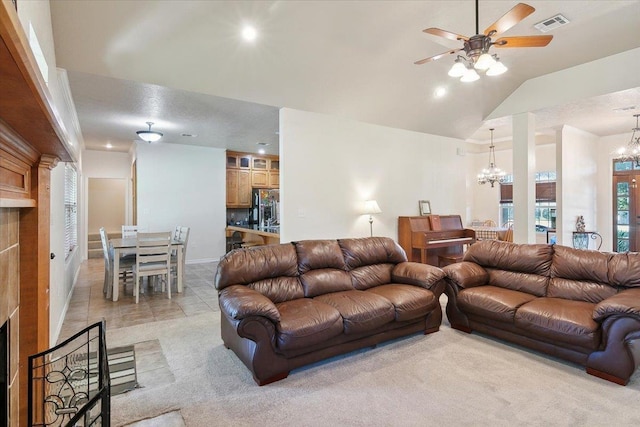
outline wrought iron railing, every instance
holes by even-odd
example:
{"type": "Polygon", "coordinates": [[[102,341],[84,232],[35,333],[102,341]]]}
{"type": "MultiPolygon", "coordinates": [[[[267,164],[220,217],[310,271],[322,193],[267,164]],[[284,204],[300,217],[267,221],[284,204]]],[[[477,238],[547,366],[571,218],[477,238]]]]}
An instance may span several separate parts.
{"type": "Polygon", "coordinates": [[[29,367],[28,426],[110,426],[110,381],[105,338],[105,325],[103,320],[88,327],[55,347],[41,353],[29,357],[29,367]]]}

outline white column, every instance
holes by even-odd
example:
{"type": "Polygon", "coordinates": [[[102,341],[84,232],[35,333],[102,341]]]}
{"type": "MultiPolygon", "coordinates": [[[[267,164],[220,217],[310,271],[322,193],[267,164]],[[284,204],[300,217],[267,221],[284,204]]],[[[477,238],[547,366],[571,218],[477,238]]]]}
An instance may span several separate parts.
{"type": "Polygon", "coordinates": [[[535,226],[535,118],[533,114],[528,112],[519,114],[513,116],[513,192],[514,214],[514,243],[536,243],[535,226]]]}
{"type": "Polygon", "coordinates": [[[564,231],[565,229],[563,221],[565,217],[564,213],[563,180],[564,167],[563,162],[563,135],[562,128],[556,129],[556,243],[562,245],[571,246],[572,242],[565,241],[564,231]]]}

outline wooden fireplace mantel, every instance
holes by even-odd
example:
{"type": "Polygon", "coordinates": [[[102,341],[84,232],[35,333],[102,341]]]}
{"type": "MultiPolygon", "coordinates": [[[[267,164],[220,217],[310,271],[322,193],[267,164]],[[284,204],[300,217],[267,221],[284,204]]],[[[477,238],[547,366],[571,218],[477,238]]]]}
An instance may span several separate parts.
{"type": "Polygon", "coordinates": [[[8,317],[12,355],[10,370],[9,426],[27,425],[27,357],[49,348],[50,186],[51,169],[60,161],[74,161],[67,135],[37,64],[12,2],[8,0],[0,0],[0,218],[7,218],[6,223],[0,220],[0,231],[5,231],[16,239],[8,243],[0,238],[0,271],[8,271],[9,283],[0,283],[10,288],[4,295],[19,294],[19,298],[9,298],[0,302],[8,317]],[[17,356],[13,356],[14,351],[19,348],[17,356]]]}

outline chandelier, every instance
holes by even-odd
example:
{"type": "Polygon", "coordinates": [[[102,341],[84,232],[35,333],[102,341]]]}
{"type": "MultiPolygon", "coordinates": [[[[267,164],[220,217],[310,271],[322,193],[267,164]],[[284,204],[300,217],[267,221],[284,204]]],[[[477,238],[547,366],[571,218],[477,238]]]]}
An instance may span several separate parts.
{"type": "Polygon", "coordinates": [[[623,147],[618,150],[618,156],[613,160],[622,161],[630,161],[635,163],[635,167],[640,167],[640,133],[636,138],[636,132],[640,132],[640,128],[638,125],[638,119],[640,114],[635,114],[634,117],[636,117],[636,127],[632,129],[633,131],[631,138],[629,142],[626,147],[623,147]]]}
{"type": "Polygon", "coordinates": [[[495,182],[502,183],[505,181],[505,177],[506,173],[496,166],[495,161],[495,147],[493,141],[493,134],[494,128],[491,128],[491,142],[489,150],[489,163],[488,168],[483,169],[478,175],[478,183],[482,185],[483,184],[489,183],[493,189],[495,182]]]}
{"type": "Polygon", "coordinates": [[[147,122],[145,123],[149,126],[149,130],[141,130],[136,132],[139,137],[143,140],[149,143],[158,141],[163,135],[161,132],[152,131],[151,126],[155,123],[153,122],[147,122]]]}

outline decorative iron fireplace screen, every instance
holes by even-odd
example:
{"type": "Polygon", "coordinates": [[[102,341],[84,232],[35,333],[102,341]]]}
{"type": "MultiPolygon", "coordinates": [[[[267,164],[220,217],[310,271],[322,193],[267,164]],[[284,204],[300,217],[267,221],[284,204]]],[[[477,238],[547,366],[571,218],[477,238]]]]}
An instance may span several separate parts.
{"type": "Polygon", "coordinates": [[[105,339],[105,325],[103,320],[90,326],[53,348],[41,353],[29,357],[29,385],[28,416],[29,426],[110,426],[110,382],[105,339]]]}

